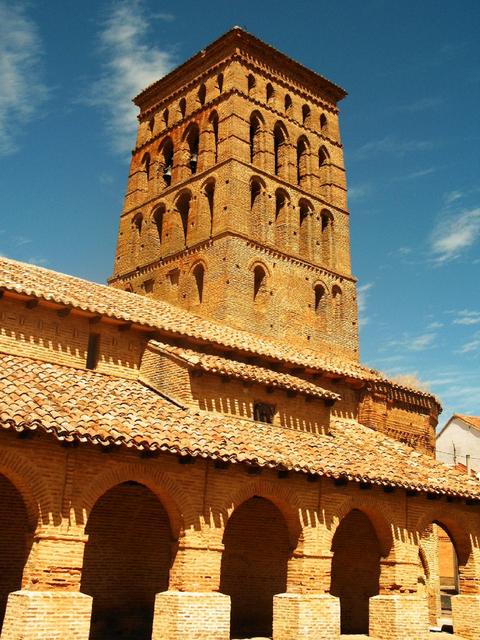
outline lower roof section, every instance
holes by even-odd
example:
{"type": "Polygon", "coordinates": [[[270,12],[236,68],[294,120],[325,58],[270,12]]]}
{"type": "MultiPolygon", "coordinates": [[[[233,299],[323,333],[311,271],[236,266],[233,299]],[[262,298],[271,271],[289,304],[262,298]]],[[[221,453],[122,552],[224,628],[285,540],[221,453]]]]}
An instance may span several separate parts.
{"type": "Polygon", "coordinates": [[[195,410],[180,408],[141,383],[12,355],[0,354],[0,424],[3,428],[17,430],[41,430],[52,434],[61,441],[77,441],[106,446],[121,445],[142,450],[166,452],[288,470],[387,486],[394,486],[441,494],[480,498],[480,483],[395,440],[389,438],[352,420],[334,420],[329,435],[316,434],[195,410]]]}

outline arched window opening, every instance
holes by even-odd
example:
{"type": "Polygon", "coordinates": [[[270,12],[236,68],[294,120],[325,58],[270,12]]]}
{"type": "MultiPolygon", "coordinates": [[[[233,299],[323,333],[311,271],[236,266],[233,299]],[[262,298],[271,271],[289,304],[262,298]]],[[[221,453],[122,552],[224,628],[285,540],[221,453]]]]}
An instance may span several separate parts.
{"type": "Polygon", "coordinates": [[[186,100],[187,99],[183,98],[179,101],[179,111],[181,115],[182,118],[184,118],[186,114],[186,100]]]}
{"type": "Polygon", "coordinates": [[[250,162],[253,164],[258,164],[260,157],[261,148],[262,128],[262,122],[258,113],[253,113],[250,118],[250,162]]]}
{"type": "Polygon", "coordinates": [[[288,243],[288,206],[289,200],[287,195],[282,189],[277,189],[275,193],[275,243],[277,247],[281,249],[285,248],[288,243]]]}
{"type": "Polygon", "coordinates": [[[258,265],[254,269],[254,293],[253,298],[255,302],[258,298],[260,293],[264,291],[266,286],[267,276],[265,269],[262,266],[258,265]]]}
{"type": "Polygon", "coordinates": [[[285,213],[285,209],[287,205],[287,198],[286,194],[282,190],[278,189],[275,194],[275,218],[277,222],[285,213]]]}
{"type": "Polygon", "coordinates": [[[284,108],[285,112],[287,115],[291,115],[292,105],[292,100],[290,96],[290,95],[287,94],[285,97],[284,102],[284,108]]]}
{"type": "Polygon", "coordinates": [[[148,124],[150,133],[153,133],[155,126],[155,117],[153,116],[149,119],[149,123],[148,124]]]}
{"type": "Polygon", "coordinates": [[[319,148],[318,157],[318,162],[319,168],[323,167],[328,163],[329,159],[329,155],[327,149],[323,146],[319,148]]]}
{"type": "Polygon", "coordinates": [[[288,562],[291,555],[287,525],[281,511],[268,500],[260,497],[253,497],[242,504],[235,510],[228,521],[223,538],[224,548],[221,566],[220,591],[231,596],[231,638],[272,637],[273,595],[286,592],[288,562]]]}
{"type": "Polygon", "coordinates": [[[186,136],[186,140],[188,145],[189,157],[189,167],[191,174],[195,174],[197,170],[199,147],[199,130],[198,125],[195,124],[189,127],[188,132],[186,136]]]}
{"type": "Polygon", "coordinates": [[[285,128],[281,123],[277,123],[274,128],[274,168],[275,174],[285,178],[288,170],[288,140],[285,128]]]}
{"type": "Polygon", "coordinates": [[[210,122],[213,134],[213,145],[214,159],[214,163],[217,163],[218,159],[218,153],[219,131],[219,119],[218,115],[216,111],[215,111],[210,114],[209,121],[210,122]]]}
{"type": "Polygon", "coordinates": [[[254,210],[260,196],[261,192],[261,183],[257,180],[252,180],[250,187],[250,208],[252,212],[254,210]]]}
{"type": "Polygon", "coordinates": [[[310,253],[310,237],[309,226],[312,208],[309,202],[305,200],[301,200],[299,204],[299,251],[301,255],[308,258],[310,253]]]}
{"type": "Polygon", "coordinates": [[[199,104],[203,106],[205,104],[206,98],[206,88],[205,84],[201,83],[203,84],[199,87],[198,94],[198,98],[199,104]]]}
{"type": "Polygon", "coordinates": [[[325,114],[323,112],[320,116],[320,130],[324,133],[326,133],[327,132],[328,124],[327,118],[325,114]]]}
{"type": "Polygon", "coordinates": [[[273,100],[274,96],[274,89],[271,83],[268,83],[266,86],[266,99],[267,103],[271,102],[273,100]]]}
{"type": "Polygon", "coordinates": [[[247,80],[247,86],[249,95],[252,94],[256,86],[256,80],[254,75],[253,74],[249,74],[247,80]]]}
{"type": "Polygon", "coordinates": [[[368,634],[369,624],[369,598],[379,594],[380,568],[380,559],[381,555],[380,546],[375,530],[367,516],[359,510],[353,510],[341,521],[333,538],[332,547],[333,551],[330,594],[340,598],[341,620],[341,634],[368,634]]]}
{"type": "Polygon", "coordinates": [[[24,569],[30,550],[33,538],[29,533],[30,529],[27,510],[23,498],[15,486],[4,476],[0,474],[0,503],[2,507],[0,515],[0,627],[1,630],[3,622],[9,594],[22,588],[22,578],[24,569]]]}
{"type": "Polygon", "coordinates": [[[136,232],[140,237],[142,231],[143,221],[143,216],[141,213],[137,213],[134,217],[132,221],[133,226],[136,231],[136,232]]]}
{"type": "Polygon", "coordinates": [[[300,186],[304,186],[308,176],[308,158],[309,148],[308,143],[306,139],[302,137],[298,140],[297,147],[297,182],[300,186]]]}
{"type": "Polygon", "coordinates": [[[217,84],[218,92],[221,94],[223,90],[224,78],[223,74],[221,72],[217,77],[217,84]]]}
{"type": "Polygon", "coordinates": [[[170,186],[172,178],[172,174],[174,155],[174,148],[172,140],[168,137],[163,143],[161,149],[161,153],[163,161],[160,166],[160,170],[162,174],[162,177],[166,186],[170,186]]]}
{"type": "Polygon", "coordinates": [[[321,213],[321,247],[322,261],[326,266],[330,266],[333,260],[334,249],[333,240],[333,215],[328,211],[324,209],[321,213]]]}
{"type": "Polygon", "coordinates": [[[88,536],[82,570],[81,591],[93,597],[90,640],[105,640],[109,638],[121,638],[125,640],[150,640],[152,631],[155,595],[168,589],[172,537],[168,515],[156,496],[144,486],[135,482],[125,482],[107,491],[96,503],[87,522],[86,532],[88,536]],[[142,543],[142,552],[138,553],[138,540],[142,543]]]}
{"type": "Polygon", "coordinates": [[[343,314],[342,291],[338,285],[334,285],[332,289],[332,294],[333,316],[334,322],[338,323],[342,322],[343,314]]]}
{"type": "Polygon", "coordinates": [[[162,243],[164,240],[163,236],[164,230],[164,223],[166,208],[164,204],[160,204],[153,214],[153,219],[156,229],[158,236],[159,243],[162,243]]]}
{"type": "Polygon", "coordinates": [[[314,307],[315,313],[319,315],[323,315],[325,308],[325,290],[323,286],[317,283],[314,288],[314,307]]]}
{"type": "Polygon", "coordinates": [[[168,127],[169,123],[169,109],[167,108],[165,108],[163,112],[163,119],[165,127],[168,127]]]}
{"type": "Polygon", "coordinates": [[[210,221],[210,236],[213,229],[214,203],[215,187],[215,182],[212,180],[205,185],[204,192],[207,199],[209,213],[210,221]]]}
{"type": "Polygon", "coordinates": [[[142,159],[142,163],[144,171],[146,175],[147,181],[150,177],[151,159],[149,153],[145,153],[142,159]]]}
{"type": "Polygon", "coordinates": [[[179,213],[181,218],[184,236],[185,242],[187,238],[188,228],[188,222],[191,203],[191,196],[190,192],[183,192],[178,198],[176,202],[176,208],[179,213]]]}
{"type": "Polygon", "coordinates": [[[302,108],[302,124],[307,127],[310,125],[311,115],[311,111],[309,106],[307,105],[303,105],[302,108]]]}
{"type": "Polygon", "coordinates": [[[196,294],[198,302],[202,304],[203,296],[204,280],[205,272],[205,268],[203,264],[199,263],[194,267],[193,271],[196,287],[196,294]]]}

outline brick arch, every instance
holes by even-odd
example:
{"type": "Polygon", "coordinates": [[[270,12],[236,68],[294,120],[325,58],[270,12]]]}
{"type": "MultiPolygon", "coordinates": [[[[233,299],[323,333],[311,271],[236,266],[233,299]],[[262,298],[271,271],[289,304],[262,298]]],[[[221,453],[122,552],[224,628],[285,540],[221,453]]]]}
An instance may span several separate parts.
{"type": "Polygon", "coordinates": [[[395,548],[394,539],[391,526],[388,521],[380,511],[384,509],[384,505],[377,502],[371,498],[358,499],[348,495],[343,501],[336,510],[333,527],[329,530],[330,536],[329,544],[331,545],[336,531],[345,517],[353,510],[361,511],[370,521],[376,533],[379,542],[382,558],[392,560],[395,555],[395,548]]]}
{"type": "Polygon", "coordinates": [[[50,490],[45,480],[20,454],[10,451],[0,451],[0,474],[4,475],[15,487],[21,495],[27,510],[29,526],[32,532],[41,524],[47,525],[52,523],[59,524],[61,519],[61,514],[54,507],[54,501],[50,490]]]}
{"type": "Polygon", "coordinates": [[[250,260],[247,266],[248,271],[253,272],[255,268],[255,267],[259,266],[263,268],[268,278],[272,278],[272,272],[266,262],[256,257],[250,260]]]}
{"type": "Polygon", "coordinates": [[[144,485],[156,495],[164,507],[169,517],[173,537],[177,539],[182,536],[189,525],[196,525],[197,515],[187,495],[181,487],[165,473],[151,468],[139,463],[133,463],[120,466],[106,471],[95,476],[85,488],[76,503],[78,511],[77,522],[85,526],[89,516],[98,499],[114,486],[129,481],[134,481],[144,485]]]}
{"type": "Polygon", "coordinates": [[[224,521],[224,529],[228,522],[228,520],[235,510],[252,497],[260,497],[270,501],[277,507],[282,514],[285,520],[288,529],[289,539],[292,549],[297,549],[303,542],[303,524],[300,518],[301,506],[295,493],[287,487],[279,487],[265,480],[257,480],[242,487],[227,498],[226,502],[218,506],[224,521]]]}
{"type": "Polygon", "coordinates": [[[469,533],[472,529],[472,524],[476,519],[472,518],[472,522],[468,523],[462,513],[455,513],[453,509],[441,505],[431,507],[418,518],[414,528],[417,533],[420,542],[424,531],[432,524],[438,524],[447,532],[451,539],[457,553],[459,565],[466,565],[471,555],[473,545],[469,533]]]}

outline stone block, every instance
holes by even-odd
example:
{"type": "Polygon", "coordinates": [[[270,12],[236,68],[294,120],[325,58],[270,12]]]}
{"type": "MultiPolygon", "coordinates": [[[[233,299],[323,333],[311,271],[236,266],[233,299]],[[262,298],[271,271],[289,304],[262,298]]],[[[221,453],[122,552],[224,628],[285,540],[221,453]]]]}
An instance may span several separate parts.
{"type": "Polygon", "coordinates": [[[340,604],[339,599],[328,594],[322,594],[306,595],[285,593],[274,596],[273,601],[273,640],[334,640],[340,636],[340,604]]]}

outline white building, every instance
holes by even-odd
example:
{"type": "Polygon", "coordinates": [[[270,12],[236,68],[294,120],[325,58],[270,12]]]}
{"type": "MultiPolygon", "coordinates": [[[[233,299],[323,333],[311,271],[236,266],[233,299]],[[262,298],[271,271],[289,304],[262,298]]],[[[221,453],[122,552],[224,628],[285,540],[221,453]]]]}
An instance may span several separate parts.
{"type": "Polygon", "coordinates": [[[462,465],[469,466],[473,471],[480,472],[480,417],[454,414],[447,422],[438,434],[436,440],[436,455],[437,459],[451,466],[462,465]]]}

